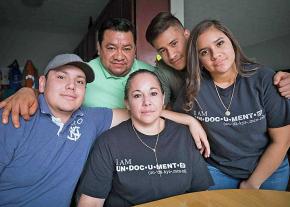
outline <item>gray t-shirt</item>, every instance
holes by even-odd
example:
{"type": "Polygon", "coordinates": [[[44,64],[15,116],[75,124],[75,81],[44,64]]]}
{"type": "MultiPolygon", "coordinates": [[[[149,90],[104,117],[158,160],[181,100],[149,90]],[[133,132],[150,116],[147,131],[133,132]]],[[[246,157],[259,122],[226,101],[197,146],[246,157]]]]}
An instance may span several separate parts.
{"type": "MultiPolygon", "coordinates": [[[[262,67],[257,70],[255,74],[249,77],[243,77],[238,75],[230,109],[231,115],[226,117],[225,110],[216,92],[213,81],[207,73],[203,72],[203,77],[200,90],[193,109],[188,113],[201,121],[207,133],[211,148],[211,156],[207,161],[225,173],[237,178],[247,178],[254,170],[261,156],[269,144],[270,138],[267,132],[268,128],[275,128],[284,126],[290,124],[290,100],[280,96],[272,82],[274,74],[273,70],[262,67]]],[[[233,85],[225,89],[218,88],[220,96],[225,106],[229,105],[230,100],[233,89],[233,85]]],[[[174,106],[174,110],[182,111],[183,93],[179,97],[174,106]]]]}
{"type": "Polygon", "coordinates": [[[178,71],[165,64],[161,59],[160,61],[158,61],[156,65],[158,68],[154,71],[160,80],[165,93],[165,105],[169,104],[173,105],[173,104],[176,100],[177,97],[185,82],[185,80],[186,70],[178,71]]]}
{"type": "MultiPolygon", "coordinates": [[[[137,137],[132,127],[131,120],[128,120],[106,132],[98,139],[91,153],[80,187],[80,192],[93,197],[102,198],[106,198],[105,206],[130,206],[163,198],[188,192],[206,190],[213,182],[204,160],[196,148],[189,131],[187,127],[176,123],[169,120],[165,120],[165,128],[160,134],[156,149],[156,155],[158,162],[156,166],[156,159],[153,151],[144,145],[137,137]]],[[[154,147],[157,137],[145,135],[137,131],[139,137],[149,146],[154,147]]]]}

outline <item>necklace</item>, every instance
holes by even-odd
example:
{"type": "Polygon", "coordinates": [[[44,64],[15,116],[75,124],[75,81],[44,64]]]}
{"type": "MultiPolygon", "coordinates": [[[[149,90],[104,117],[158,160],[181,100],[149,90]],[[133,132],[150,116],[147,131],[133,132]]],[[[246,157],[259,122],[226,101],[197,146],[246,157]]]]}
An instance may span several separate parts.
{"type": "Polygon", "coordinates": [[[158,165],[158,160],[156,152],[157,152],[157,146],[159,138],[159,133],[161,132],[158,132],[158,133],[154,147],[154,148],[151,147],[144,142],[139,136],[132,122],[132,126],[134,133],[135,131],[136,136],[142,144],[148,148],[149,149],[153,151],[155,157],[156,165],[158,165]]]}
{"type": "Polygon", "coordinates": [[[215,89],[220,101],[225,109],[225,114],[226,116],[230,116],[231,114],[230,109],[232,102],[235,89],[236,82],[236,78],[235,80],[231,96],[229,105],[227,106],[229,107],[226,107],[221,98],[216,85],[214,82],[215,89]]]}

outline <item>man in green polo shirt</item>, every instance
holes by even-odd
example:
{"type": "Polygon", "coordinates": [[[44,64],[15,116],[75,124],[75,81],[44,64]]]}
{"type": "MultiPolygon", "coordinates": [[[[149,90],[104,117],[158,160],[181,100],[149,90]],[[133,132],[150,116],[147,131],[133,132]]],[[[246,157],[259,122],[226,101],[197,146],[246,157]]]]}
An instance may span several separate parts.
{"type": "Polygon", "coordinates": [[[114,108],[126,108],[123,101],[125,84],[129,75],[133,72],[140,69],[147,69],[153,72],[154,67],[134,58],[136,50],[135,41],[134,28],[131,22],[125,19],[119,18],[110,18],[102,23],[98,32],[98,41],[97,45],[99,57],[90,61],[89,64],[94,71],[96,80],[91,83],[87,84],[86,94],[84,102],[84,106],[90,106],[114,108]]]}

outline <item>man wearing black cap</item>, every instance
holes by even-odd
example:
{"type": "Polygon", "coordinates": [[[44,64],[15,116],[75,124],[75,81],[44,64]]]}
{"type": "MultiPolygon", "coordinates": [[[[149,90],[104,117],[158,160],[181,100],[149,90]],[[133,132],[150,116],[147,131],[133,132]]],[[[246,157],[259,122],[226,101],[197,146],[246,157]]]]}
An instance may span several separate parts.
{"type": "MultiPolygon", "coordinates": [[[[118,111],[104,108],[91,108],[81,107],[84,97],[86,88],[86,84],[94,80],[94,74],[90,66],[83,62],[81,58],[73,54],[63,54],[57,56],[49,62],[45,70],[44,75],[39,78],[39,88],[41,93],[38,98],[39,104],[39,108],[33,117],[27,122],[22,119],[20,121],[21,127],[17,129],[14,128],[11,121],[5,125],[0,123],[0,206],[48,206],[59,207],[69,206],[73,192],[86,160],[91,146],[97,136],[117,123],[113,115],[119,119],[125,118],[118,111]]],[[[3,112],[0,111],[0,118],[3,112]]]]}

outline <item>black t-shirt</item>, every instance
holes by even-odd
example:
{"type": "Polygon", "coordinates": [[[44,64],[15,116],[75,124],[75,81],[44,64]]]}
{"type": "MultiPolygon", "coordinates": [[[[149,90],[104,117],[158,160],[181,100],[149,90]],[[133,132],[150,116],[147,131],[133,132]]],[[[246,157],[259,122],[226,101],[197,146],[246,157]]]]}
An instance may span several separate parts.
{"type": "MultiPolygon", "coordinates": [[[[106,198],[105,206],[130,206],[188,192],[206,190],[213,182],[208,170],[205,162],[199,152],[196,148],[189,131],[187,127],[165,119],[165,129],[160,133],[158,143],[156,149],[156,156],[158,161],[158,165],[153,151],[144,145],[137,137],[132,128],[131,120],[128,120],[106,132],[98,139],[91,153],[80,187],[80,192],[89,196],[100,198],[106,198]]],[[[149,146],[154,147],[157,136],[147,136],[137,131],[140,138],[149,146]]]]}
{"type": "MultiPolygon", "coordinates": [[[[274,71],[263,67],[258,69],[255,74],[248,77],[243,77],[238,75],[230,109],[231,115],[226,117],[225,113],[225,109],[220,100],[215,89],[214,84],[210,76],[205,72],[202,73],[201,89],[196,99],[194,108],[188,113],[201,121],[207,133],[211,148],[211,156],[207,161],[225,173],[237,178],[247,179],[255,168],[259,160],[269,143],[270,138],[267,132],[268,128],[275,128],[284,126],[290,124],[290,100],[280,96],[276,88],[273,84],[274,71]]],[[[225,89],[218,88],[220,96],[225,106],[229,105],[233,89],[233,85],[225,89]]],[[[178,111],[182,111],[184,95],[184,89],[182,94],[180,94],[174,106],[174,110],[178,111]]]]}

